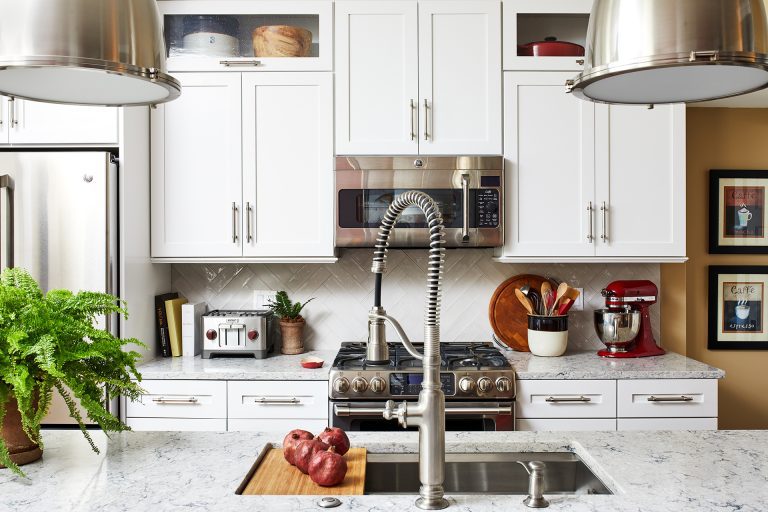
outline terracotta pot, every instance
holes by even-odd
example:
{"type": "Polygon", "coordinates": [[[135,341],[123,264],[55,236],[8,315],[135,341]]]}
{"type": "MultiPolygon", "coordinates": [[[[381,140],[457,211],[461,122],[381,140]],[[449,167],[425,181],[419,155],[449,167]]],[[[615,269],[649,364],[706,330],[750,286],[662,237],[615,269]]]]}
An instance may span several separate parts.
{"type": "Polygon", "coordinates": [[[303,331],[306,323],[303,318],[298,321],[289,322],[281,320],[280,324],[282,335],[282,346],[281,351],[283,354],[290,355],[300,354],[304,352],[303,337],[303,331]]]}
{"type": "MultiPolygon", "coordinates": [[[[6,413],[3,422],[1,435],[7,446],[10,454],[11,460],[19,466],[27,464],[39,460],[42,456],[42,451],[39,445],[30,440],[22,428],[21,418],[15,396],[11,395],[6,403],[6,413]]],[[[0,464],[0,468],[6,467],[0,464]]]]}

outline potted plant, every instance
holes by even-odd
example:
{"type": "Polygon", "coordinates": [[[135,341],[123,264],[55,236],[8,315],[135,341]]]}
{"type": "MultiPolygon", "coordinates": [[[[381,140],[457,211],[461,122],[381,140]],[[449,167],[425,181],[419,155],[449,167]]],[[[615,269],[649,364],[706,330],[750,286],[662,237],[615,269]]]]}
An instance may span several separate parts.
{"type": "Polygon", "coordinates": [[[269,301],[270,310],[280,319],[280,324],[282,336],[282,344],[281,353],[291,355],[304,353],[303,336],[303,332],[306,322],[300,313],[306,305],[315,298],[311,298],[303,303],[300,302],[292,303],[288,295],[285,291],[278,292],[274,301],[269,301]]]}
{"type": "Polygon", "coordinates": [[[124,304],[111,295],[93,292],[73,293],[67,290],[53,290],[44,295],[35,280],[22,268],[5,269],[0,276],[0,424],[2,428],[0,439],[0,464],[23,476],[19,466],[37,460],[42,456],[41,421],[48,411],[54,389],[58,390],[92,450],[99,452],[85,427],[84,420],[76,405],[75,398],[89,418],[106,432],[130,430],[119,419],[111,415],[104,407],[106,397],[122,395],[132,399],[138,398],[143,390],[132,379],[141,380],[135,366],[141,355],[134,351],[123,351],[126,344],[145,345],[134,339],[120,339],[93,325],[98,316],[116,314],[127,316],[124,304]]]}

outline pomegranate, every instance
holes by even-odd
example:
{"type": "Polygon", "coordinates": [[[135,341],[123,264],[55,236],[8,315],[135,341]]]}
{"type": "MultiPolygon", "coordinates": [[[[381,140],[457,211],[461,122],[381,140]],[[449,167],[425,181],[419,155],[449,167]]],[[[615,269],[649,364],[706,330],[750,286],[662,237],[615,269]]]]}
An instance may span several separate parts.
{"type": "Polygon", "coordinates": [[[308,470],[310,478],[317,484],[323,486],[334,486],[343,482],[347,472],[347,464],[344,458],[335,451],[335,447],[331,446],[327,451],[321,451],[314,454],[310,462],[308,470]]]}
{"type": "Polygon", "coordinates": [[[331,446],[335,447],[338,454],[342,456],[348,452],[350,447],[350,442],[348,437],[342,428],[332,427],[326,427],[323,432],[318,435],[317,439],[331,446]]]}
{"type": "Polygon", "coordinates": [[[313,434],[307,431],[299,429],[295,429],[288,433],[284,439],[283,444],[283,451],[285,459],[292,465],[294,465],[294,456],[296,447],[299,442],[303,440],[310,440],[314,438],[313,434]]]}
{"type": "Polygon", "coordinates": [[[294,461],[295,465],[302,473],[307,474],[310,461],[313,455],[317,452],[325,451],[329,449],[329,445],[315,438],[310,440],[303,440],[298,443],[295,450],[294,461]]]}

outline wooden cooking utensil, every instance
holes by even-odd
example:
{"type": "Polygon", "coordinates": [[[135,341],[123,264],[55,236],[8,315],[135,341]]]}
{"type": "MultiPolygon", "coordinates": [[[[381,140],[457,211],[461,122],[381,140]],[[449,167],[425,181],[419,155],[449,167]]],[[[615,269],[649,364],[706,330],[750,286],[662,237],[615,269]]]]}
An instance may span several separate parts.
{"type": "Polygon", "coordinates": [[[544,277],[536,275],[524,274],[511,277],[499,285],[495,291],[489,304],[489,320],[497,339],[514,350],[528,352],[528,311],[516,297],[515,290],[527,285],[538,293],[543,282],[549,280],[544,277]]]}
{"type": "Polygon", "coordinates": [[[558,304],[567,291],[569,287],[567,283],[566,282],[562,282],[558,287],[555,302],[556,306],[558,304]]]}
{"type": "Polygon", "coordinates": [[[557,310],[557,314],[558,316],[562,316],[566,314],[573,302],[571,299],[566,297],[562,299],[557,310]]]}
{"type": "Polygon", "coordinates": [[[528,298],[524,295],[520,289],[515,289],[515,294],[519,301],[528,312],[529,314],[533,314],[533,307],[531,303],[528,298]]]}

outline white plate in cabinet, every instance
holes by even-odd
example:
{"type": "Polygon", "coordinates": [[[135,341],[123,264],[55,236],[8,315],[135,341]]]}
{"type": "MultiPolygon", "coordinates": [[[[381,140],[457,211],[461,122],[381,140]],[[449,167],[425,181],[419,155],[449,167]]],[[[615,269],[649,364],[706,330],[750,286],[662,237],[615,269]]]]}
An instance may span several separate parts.
{"type": "Polygon", "coordinates": [[[622,431],[666,430],[717,430],[718,426],[718,422],[717,418],[619,418],[617,421],[617,430],[622,431]]]}
{"type": "Polygon", "coordinates": [[[616,380],[519,380],[517,383],[516,418],[616,418],[616,380]]]}
{"type": "Polygon", "coordinates": [[[222,432],[227,431],[227,420],[224,418],[187,418],[183,419],[175,418],[127,418],[125,423],[135,431],[175,431],[192,432],[199,431],[222,432]]]}
{"type": "Polygon", "coordinates": [[[717,401],[717,379],[680,379],[668,380],[659,379],[655,380],[624,380],[618,382],[618,418],[672,418],[695,417],[704,418],[709,417],[716,418],[718,414],[717,401]]]}
{"type": "Polygon", "coordinates": [[[302,429],[317,434],[321,432],[328,424],[327,418],[321,419],[301,419],[292,418],[288,419],[233,419],[229,420],[229,431],[271,432],[278,433],[284,435],[288,432],[294,429],[302,429]]]}
{"type": "Polygon", "coordinates": [[[328,410],[328,392],[325,383],[321,385],[316,381],[228,381],[228,394],[229,418],[250,419],[266,419],[270,418],[283,419],[295,418],[310,419],[320,419],[327,418],[328,410]]]}
{"type": "Polygon", "coordinates": [[[617,423],[615,419],[598,418],[586,418],[572,419],[557,418],[553,419],[518,419],[515,423],[515,431],[615,431],[617,427],[617,423]]]}
{"type": "Polygon", "coordinates": [[[227,415],[227,390],[225,381],[164,380],[147,380],[139,383],[146,391],[138,401],[126,401],[126,418],[216,418],[225,419],[227,415]]]}

